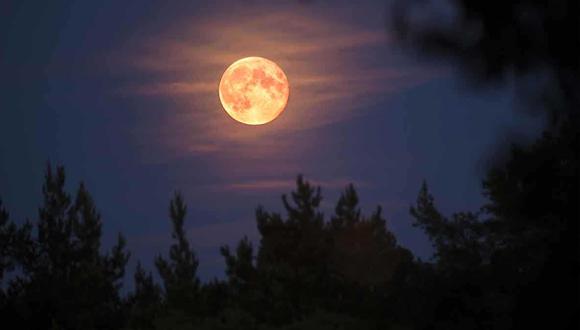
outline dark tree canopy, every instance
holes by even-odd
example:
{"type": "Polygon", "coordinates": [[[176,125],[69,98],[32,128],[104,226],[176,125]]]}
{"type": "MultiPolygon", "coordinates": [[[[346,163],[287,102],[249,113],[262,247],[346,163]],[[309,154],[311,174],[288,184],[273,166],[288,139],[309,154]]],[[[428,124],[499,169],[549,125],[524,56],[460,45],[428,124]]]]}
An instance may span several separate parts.
{"type": "Polygon", "coordinates": [[[3,279],[5,272],[11,270],[13,266],[13,260],[11,260],[12,254],[10,250],[14,247],[14,242],[10,241],[13,239],[16,229],[16,226],[12,223],[9,222],[9,215],[7,211],[3,206],[0,199],[0,280],[3,279]]]}
{"type": "Polygon", "coordinates": [[[127,304],[129,308],[128,313],[128,327],[132,329],[155,329],[154,322],[159,316],[162,302],[162,292],[160,287],[155,283],[151,272],[146,272],[139,261],[134,274],[135,289],[127,298],[127,304]]]}
{"type": "MultiPolygon", "coordinates": [[[[17,230],[11,229],[12,257],[20,270],[8,286],[8,319],[26,329],[46,329],[49,324],[55,327],[69,329],[92,329],[121,327],[122,323],[122,299],[119,292],[124,271],[129,255],[125,250],[125,239],[120,235],[117,243],[109,253],[102,253],[100,244],[101,232],[101,219],[89,194],[84,185],[80,184],[74,199],[65,191],[65,175],[63,167],[57,167],[55,172],[49,165],[46,171],[43,193],[44,201],[39,210],[39,220],[34,223],[27,222],[17,230]]],[[[9,228],[15,228],[13,223],[9,228]]]]}
{"type": "Polygon", "coordinates": [[[506,2],[497,0],[487,1],[460,0],[447,3],[430,1],[415,0],[413,1],[395,1],[395,5],[391,8],[392,28],[401,41],[418,50],[423,54],[449,57],[457,60],[466,74],[482,82],[496,81],[513,75],[522,76],[547,69],[555,79],[564,94],[578,102],[577,90],[580,74],[580,27],[579,22],[580,8],[577,0],[530,0],[506,2]]]}
{"type": "MultiPolygon", "coordinates": [[[[460,303],[440,312],[442,320],[455,321],[461,319],[467,322],[464,326],[472,328],[464,317],[470,318],[475,326],[485,324],[481,316],[493,321],[487,328],[578,328],[578,320],[579,267],[578,190],[580,183],[578,161],[580,126],[580,2],[571,0],[528,0],[511,2],[458,0],[450,3],[438,3],[430,1],[395,1],[390,28],[394,30],[401,43],[427,56],[448,59],[458,64],[463,75],[477,82],[487,84],[515,78],[517,86],[528,90],[527,100],[540,101],[539,109],[551,115],[551,124],[537,141],[529,145],[512,145],[510,154],[488,172],[483,182],[483,192],[489,201],[477,212],[457,213],[448,218],[439,213],[425,185],[421,189],[417,203],[411,210],[416,226],[424,229],[434,244],[437,275],[443,277],[443,283],[460,303]],[[474,296],[480,299],[479,303],[470,303],[474,296]]],[[[527,109],[538,109],[528,103],[527,109]]]]}
{"type": "Polygon", "coordinates": [[[185,232],[184,223],[186,212],[186,207],[180,194],[176,193],[169,206],[169,213],[173,229],[172,234],[172,238],[176,241],[170,246],[169,260],[159,256],[155,259],[155,264],[162,279],[165,293],[165,304],[170,317],[174,314],[182,316],[186,319],[194,319],[200,314],[201,306],[199,298],[200,294],[200,284],[197,274],[197,270],[199,262],[195,253],[191,248],[185,232]]]}
{"type": "MultiPolygon", "coordinates": [[[[579,297],[579,266],[578,190],[579,176],[578,151],[580,147],[578,130],[572,121],[565,121],[558,132],[544,134],[540,139],[530,146],[514,146],[506,164],[491,170],[483,182],[484,193],[489,201],[478,213],[458,213],[449,218],[442,216],[435,206],[433,198],[429,193],[425,183],[421,188],[416,206],[410,208],[416,225],[424,229],[433,242],[438,272],[453,290],[457,290],[459,300],[472,297],[475,289],[483,303],[462,304],[493,311],[493,316],[486,315],[487,320],[497,320],[502,322],[491,324],[495,328],[507,326],[507,319],[514,328],[522,329],[536,326],[564,328],[578,324],[577,310],[579,297]],[[505,304],[499,309],[489,309],[499,304],[505,304]],[[464,283],[464,287],[456,289],[457,283],[464,283]]],[[[481,310],[466,310],[462,306],[460,311],[455,310],[442,313],[455,320],[458,315],[481,315],[481,310]]],[[[475,319],[473,324],[484,324],[482,319],[475,319]]]]}
{"type": "Polygon", "coordinates": [[[126,295],[120,295],[121,280],[128,257],[122,236],[109,252],[102,252],[101,239],[102,223],[91,196],[82,183],[73,198],[64,190],[65,178],[63,167],[47,169],[38,221],[17,225],[10,220],[5,209],[0,207],[2,286],[0,312],[4,320],[27,329],[377,329],[393,327],[416,329],[525,329],[535,325],[562,328],[577,324],[578,232],[576,201],[578,196],[578,138],[576,127],[570,124],[556,132],[548,133],[529,147],[515,147],[506,164],[491,170],[482,185],[489,202],[476,212],[459,212],[446,217],[439,211],[426,183],[421,186],[416,203],[410,210],[415,226],[424,230],[433,243],[434,257],[428,262],[419,260],[398,244],[379,207],[368,216],[360,210],[358,193],[352,185],[347,186],[336,203],[333,214],[327,219],[320,209],[322,192],[299,175],[295,191],[282,197],[285,214],[256,209],[256,223],[261,236],[257,245],[244,236],[234,249],[224,245],[220,250],[225,262],[225,278],[202,283],[197,276],[198,259],[188,239],[185,223],[186,207],[181,194],[175,194],[169,208],[173,242],[167,258],[158,255],[155,264],[162,286],[139,262],[134,273],[134,289],[126,295]],[[538,293],[548,299],[538,303],[538,293]]]}

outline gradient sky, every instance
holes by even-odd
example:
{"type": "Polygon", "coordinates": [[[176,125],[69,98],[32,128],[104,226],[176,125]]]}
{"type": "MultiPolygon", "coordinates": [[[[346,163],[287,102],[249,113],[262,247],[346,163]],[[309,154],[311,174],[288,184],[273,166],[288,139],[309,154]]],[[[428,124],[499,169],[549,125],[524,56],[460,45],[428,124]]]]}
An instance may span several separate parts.
{"type": "Polygon", "coordinates": [[[155,253],[167,253],[171,239],[167,208],[174,190],[182,191],[188,206],[187,231],[200,260],[200,275],[204,279],[223,275],[223,262],[217,247],[234,243],[245,235],[258,239],[253,216],[256,205],[262,204],[269,210],[281,210],[280,195],[290,191],[299,172],[323,188],[323,209],[330,213],[341,189],[351,181],[357,188],[366,214],[381,204],[389,226],[401,243],[425,259],[430,255],[429,244],[422,233],[412,227],[408,211],[424,178],[428,181],[442,211],[475,210],[481,205],[480,183],[490,151],[507,136],[536,134],[540,121],[511,110],[515,103],[510,86],[474,91],[458,78],[450,65],[442,62],[420,62],[399,49],[386,28],[388,1],[261,1],[49,1],[12,1],[0,3],[0,195],[15,221],[36,219],[46,161],[65,165],[71,192],[82,179],[87,185],[103,217],[105,246],[109,246],[119,230],[126,235],[132,255],[131,268],[137,259],[150,266],[155,253]],[[284,113],[272,123],[260,127],[243,125],[229,118],[219,103],[217,88],[222,72],[234,61],[245,56],[263,56],[282,66],[290,82],[290,100],[284,113]]]}

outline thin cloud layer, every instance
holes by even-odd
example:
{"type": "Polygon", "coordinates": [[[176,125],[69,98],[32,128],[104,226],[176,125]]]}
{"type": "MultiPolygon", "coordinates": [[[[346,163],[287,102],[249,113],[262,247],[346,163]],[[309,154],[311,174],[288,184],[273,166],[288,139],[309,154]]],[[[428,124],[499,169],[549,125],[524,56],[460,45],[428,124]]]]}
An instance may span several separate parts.
{"type": "MultiPolygon", "coordinates": [[[[214,190],[233,191],[264,191],[275,190],[290,191],[296,188],[296,181],[292,180],[264,179],[256,180],[232,183],[214,186],[214,190]]],[[[366,187],[369,185],[365,182],[347,179],[335,179],[333,180],[311,180],[310,182],[314,187],[318,186],[322,188],[333,189],[342,189],[350,184],[354,184],[358,187],[366,187]]]]}
{"type": "MultiPolygon", "coordinates": [[[[167,155],[197,154],[224,151],[247,154],[249,148],[265,153],[274,153],[281,149],[286,150],[294,145],[288,133],[306,130],[343,121],[361,114],[377,100],[430,79],[436,72],[403,66],[390,60],[388,35],[383,29],[375,30],[340,23],[340,17],[322,19],[314,13],[303,10],[263,14],[249,12],[231,19],[224,16],[176,24],[177,28],[138,40],[122,52],[128,53],[123,64],[149,77],[144,84],[141,78],[138,83],[129,82],[121,87],[121,92],[129,97],[158,98],[171,100],[171,108],[164,109],[162,129],[155,127],[157,140],[167,155]],[[222,109],[218,99],[217,88],[222,72],[238,58],[256,55],[271,59],[283,68],[290,82],[290,97],[287,108],[280,117],[270,124],[250,129],[233,121],[222,109]],[[267,146],[272,139],[285,140],[285,146],[277,142],[271,150],[267,146]]],[[[148,134],[149,126],[136,129],[135,135],[148,134]]]]}

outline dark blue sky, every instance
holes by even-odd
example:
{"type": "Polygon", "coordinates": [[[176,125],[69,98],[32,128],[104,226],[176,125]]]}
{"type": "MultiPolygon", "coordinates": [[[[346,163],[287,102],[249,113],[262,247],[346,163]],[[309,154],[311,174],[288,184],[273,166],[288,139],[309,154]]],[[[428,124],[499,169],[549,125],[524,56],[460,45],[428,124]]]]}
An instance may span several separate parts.
{"type": "Polygon", "coordinates": [[[280,195],[290,191],[298,172],[322,186],[327,214],[332,208],[341,189],[351,181],[358,188],[365,213],[382,204],[388,224],[402,244],[424,258],[429,256],[429,245],[424,236],[410,225],[408,210],[423,179],[427,180],[443,212],[477,209],[481,204],[480,182],[489,153],[504,136],[536,134],[540,122],[511,110],[515,103],[510,86],[475,91],[466,86],[445,63],[421,63],[400,50],[385,28],[387,3],[383,1],[320,1],[306,4],[300,1],[173,1],[169,4],[158,1],[54,1],[47,2],[27,1],[3,1],[0,6],[0,195],[15,220],[36,219],[46,161],[65,165],[71,192],[81,180],[87,184],[103,217],[105,246],[110,244],[119,230],[127,236],[133,264],[138,258],[149,266],[155,254],[166,252],[170,243],[170,225],[167,215],[168,202],[174,190],[182,191],[188,204],[188,234],[201,260],[200,271],[203,279],[222,275],[223,263],[217,247],[234,243],[245,234],[256,240],[253,212],[259,203],[270,210],[281,210],[280,195]],[[291,85],[289,105],[280,118],[262,127],[245,126],[230,119],[219,105],[217,86],[222,72],[236,59],[253,55],[266,57],[278,63],[285,70],[291,85]]]}

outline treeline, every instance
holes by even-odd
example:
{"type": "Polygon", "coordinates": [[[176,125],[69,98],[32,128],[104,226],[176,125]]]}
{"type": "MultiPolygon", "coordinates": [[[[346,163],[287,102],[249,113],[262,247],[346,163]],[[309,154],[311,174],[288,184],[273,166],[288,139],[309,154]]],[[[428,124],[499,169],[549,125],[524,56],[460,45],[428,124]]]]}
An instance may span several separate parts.
{"type": "Polygon", "coordinates": [[[47,168],[43,188],[43,201],[36,221],[16,226],[0,203],[0,328],[5,329],[520,329],[541,326],[555,330],[578,325],[578,162],[579,138],[577,121],[568,120],[552,133],[547,133],[529,147],[514,147],[508,161],[488,173],[482,186],[489,202],[476,212],[460,212],[447,217],[439,212],[426,184],[421,187],[416,202],[410,209],[415,225],[425,231],[434,245],[435,257],[427,262],[414,257],[409,250],[399,245],[378,208],[369,215],[363,215],[355,188],[348,185],[337,202],[334,213],[327,219],[319,209],[322,198],[320,190],[298,176],[295,191],[282,198],[285,214],[269,212],[260,207],[256,211],[256,223],[261,237],[256,247],[245,237],[234,247],[223,246],[220,250],[225,262],[226,279],[201,283],[197,275],[198,259],[185,233],[186,207],[179,193],[174,196],[169,207],[173,242],[168,251],[154,259],[161,284],[139,262],[134,273],[134,287],[127,296],[119,293],[129,257],[122,234],[113,248],[105,252],[101,247],[102,220],[87,189],[81,184],[73,195],[65,191],[65,173],[63,167],[47,168]]]}

